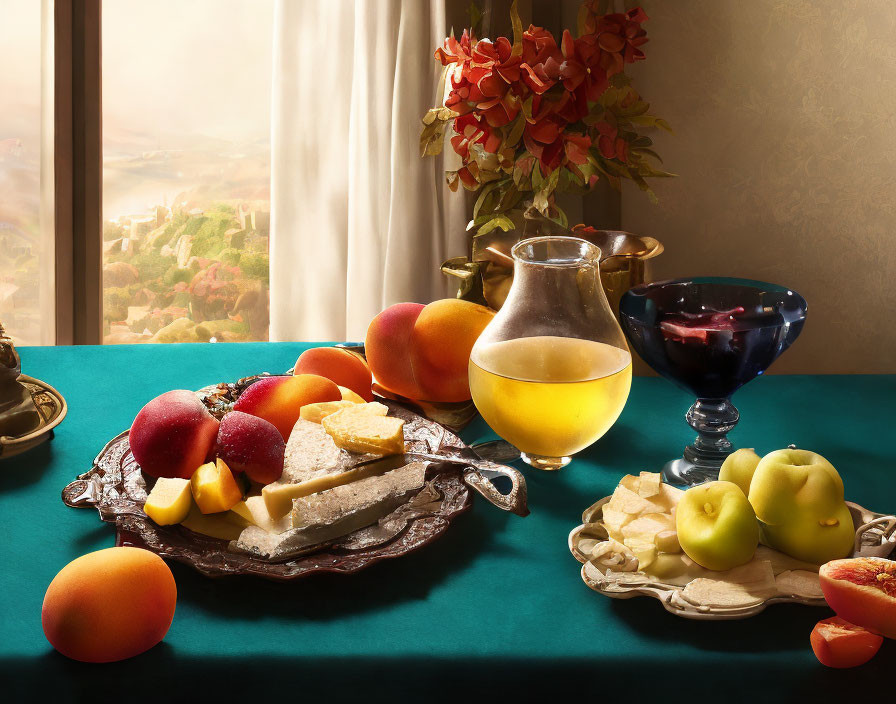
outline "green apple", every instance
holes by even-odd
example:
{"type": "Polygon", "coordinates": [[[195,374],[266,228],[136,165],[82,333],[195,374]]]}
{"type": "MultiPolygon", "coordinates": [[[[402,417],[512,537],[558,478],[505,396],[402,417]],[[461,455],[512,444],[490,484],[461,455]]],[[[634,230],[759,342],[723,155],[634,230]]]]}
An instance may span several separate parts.
{"type": "Polygon", "coordinates": [[[763,543],[796,559],[817,564],[848,556],[852,551],[855,534],[852,518],[844,499],[843,481],[835,468],[823,456],[810,451],[798,449],[785,449],[770,453],[761,459],[754,473],[750,488],[749,499],[761,523],[761,537],[763,543]]]}
{"type": "Polygon", "coordinates": [[[750,486],[754,472],[761,458],[752,448],[741,448],[729,455],[724,461],[720,468],[719,479],[723,481],[729,481],[738,485],[746,497],[749,493],[750,486]]]}
{"type": "Polygon", "coordinates": [[[676,527],[681,548],[692,560],[703,567],[713,570],[728,570],[746,563],[752,559],[759,541],[759,528],[754,511],[743,492],[735,483],[727,481],[715,481],[693,487],[687,490],[679,502],[676,514],[676,527]]]}

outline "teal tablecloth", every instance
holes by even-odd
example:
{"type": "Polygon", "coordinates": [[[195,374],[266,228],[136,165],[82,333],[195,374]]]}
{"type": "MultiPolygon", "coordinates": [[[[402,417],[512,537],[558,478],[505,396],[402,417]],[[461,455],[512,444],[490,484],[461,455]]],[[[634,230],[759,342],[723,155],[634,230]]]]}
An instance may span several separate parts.
{"type": "MultiPolygon", "coordinates": [[[[25,372],[53,384],[67,399],[70,411],[51,442],[21,457],[0,462],[0,681],[7,701],[42,698],[50,689],[66,698],[178,700],[206,701],[217,695],[249,701],[265,694],[299,702],[322,693],[335,701],[352,692],[363,700],[412,694],[421,701],[518,694],[525,700],[540,692],[580,690],[596,701],[665,693],[667,701],[794,701],[795,692],[829,695],[843,688],[863,700],[896,670],[896,643],[888,641],[870,665],[851,671],[829,671],[817,663],[807,643],[812,624],[830,614],[826,609],[779,605],[748,621],[695,623],[670,615],[651,599],[611,600],[588,590],[580,580],[578,564],[567,551],[567,536],[586,506],[611,491],[623,473],[657,469],[692,438],[682,416],[692,399],[660,378],[637,378],[620,421],[601,441],[559,473],[543,474],[527,469],[531,515],[524,519],[501,513],[481,499],[440,541],[417,553],[352,576],[319,576],[285,585],[244,578],[210,580],[181,565],[171,565],[180,591],[175,619],[165,642],[135,660],[93,667],[69,661],[52,650],[41,633],[40,610],[45,588],[62,565],[84,553],[113,545],[115,531],[92,511],[66,508],[59,499],[62,486],[87,469],[105,441],[127,427],[145,401],[171,388],[193,388],[258,372],[286,370],[307,344],[249,344],[36,348],[21,349],[25,372]],[[118,696],[126,685],[132,696],[118,696]]],[[[842,473],[849,498],[878,511],[896,511],[896,376],[771,376],[758,379],[735,395],[742,417],[732,439],[765,452],[792,443],[822,452],[842,473]]],[[[480,420],[463,432],[467,442],[491,435],[480,420]]]]}

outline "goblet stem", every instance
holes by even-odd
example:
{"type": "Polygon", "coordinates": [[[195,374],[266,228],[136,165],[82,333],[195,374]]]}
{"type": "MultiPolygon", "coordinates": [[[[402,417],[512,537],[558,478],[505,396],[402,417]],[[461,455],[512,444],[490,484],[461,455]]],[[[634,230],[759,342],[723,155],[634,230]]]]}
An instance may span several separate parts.
{"type": "Polygon", "coordinates": [[[689,425],[699,433],[693,444],[687,446],[684,451],[684,458],[702,469],[714,470],[717,475],[723,461],[733,451],[733,447],[726,434],[733,429],[739,420],[739,413],[729,399],[698,399],[687,412],[686,419],[689,425]]]}
{"type": "Polygon", "coordinates": [[[685,446],[683,458],[671,461],[664,466],[663,471],[664,479],[671,484],[690,485],[717,480],[720,468],[725,459],[734,449],[726,434],[734,428],[739,419],[739,412],[728,399],[698,399],[687,412],[686,419],[691,427],[699,433],[693,444],[685,446]]]}

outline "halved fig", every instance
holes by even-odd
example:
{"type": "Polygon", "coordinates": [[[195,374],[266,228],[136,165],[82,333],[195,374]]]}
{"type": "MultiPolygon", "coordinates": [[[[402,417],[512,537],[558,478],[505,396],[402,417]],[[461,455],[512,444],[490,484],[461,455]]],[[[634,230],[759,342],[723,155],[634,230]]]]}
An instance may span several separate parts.
{"type": "Polygon", "coordinates": [[[889,638],[896,638],[896,561],[873,557],[860,557],[834,560],[822,565],[819,571],[821,588],[828,604],[842,619],[889,638]]]}

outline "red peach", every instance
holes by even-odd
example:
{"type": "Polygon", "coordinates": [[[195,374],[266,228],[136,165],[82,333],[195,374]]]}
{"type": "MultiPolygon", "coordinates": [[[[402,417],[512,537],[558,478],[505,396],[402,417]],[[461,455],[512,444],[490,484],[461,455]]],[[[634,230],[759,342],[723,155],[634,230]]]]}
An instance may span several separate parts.
{"type": "Polygon", "coordinates": [[[399,303],[386,308],[371,321],[367,331],[365,343],[365,353],[369,367],[378,384],[392,392],[413,399],[423,398],[415,379],[409,351],[414,324],[418,317],[424,309],[424,305],[416,303],[399,303]]]}
{"type": "Polygon", "coordinates": [[[193,392],[185,390],[173,390],[160,395],[146,404],[136,416],[129,434],[129,443],[133,456],[144,472],[152,477],[170,477],[189,478],[210,454],[218,431],[218,422],[193,392]]]}
{"type": "Polygon", "coordinates": [[[52,580],[44,598],[41,617],[44,633],[51,645],[62,654],[75,660],[96,663],[118,661],[138,655],[160,642],[167,633],[175,612],[177,593],[175,581],[169,568],[159,556],[146,550],[132,547],[113,547],[84,555],[67,564],[52,580]]]}
{"type": "Polygon", "coordinates": [[[342,396],[337,384],[321,376],[308,374],[302,374],[295,376],[278,376],[261,378],[253,383],[242,393],[233,407],[235,411],[241,411],[267,420],[279,430],[283,439],[287,440],[300,414],[301,407],[306,404],[340,400],[342,396]]]}
{"type": "Polygon", "coordinates": [[[371,388],[372,380],[370,369],[361,357],[345,349],[333,347],[320,347],[309,349],[302,353],[297,360],[294,370],[294,374],[313,374],[325,377],[338,385],[352,390],[368,402],[373,401],[373,396],[371,388]]]}
{"type": "Polygon", "coordinates": [[[226,414],[220,424],[216,448],[218,457],[234,472],[244,472],[252,481],[265,484],[278,480],[282,474],[284,463],[285,442],[277,428],[262,418],[235,410],[226,414]]]}

